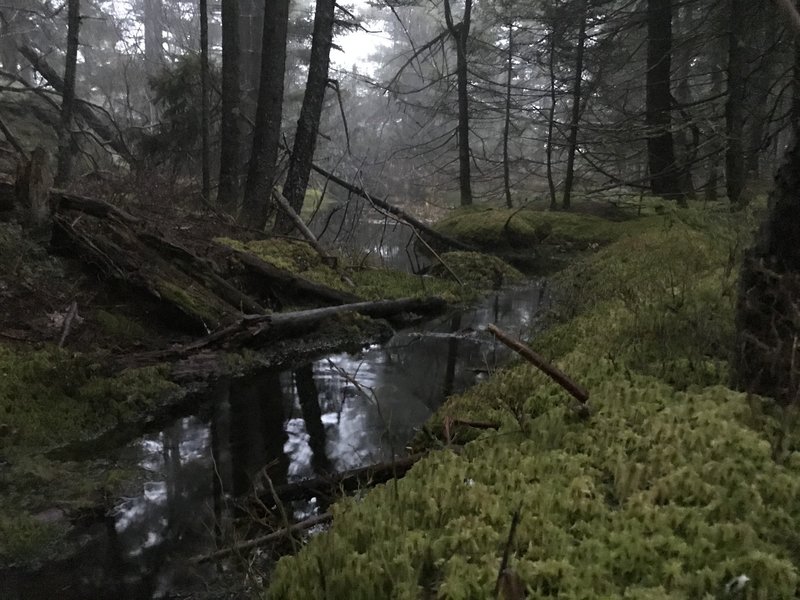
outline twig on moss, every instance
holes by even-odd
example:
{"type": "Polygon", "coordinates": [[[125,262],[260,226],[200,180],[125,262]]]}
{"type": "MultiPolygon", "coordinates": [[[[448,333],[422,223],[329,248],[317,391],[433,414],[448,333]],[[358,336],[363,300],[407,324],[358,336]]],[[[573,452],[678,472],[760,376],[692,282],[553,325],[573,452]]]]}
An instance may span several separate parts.
{"type": "Polygon", "coordinates": [[[501,342],[516,352],[547,375],[580,402],[585,405],[589,398],[589,392],[584,388],[573,381],[568,375],[549,363],[542,357],[525,344],[511,338],[505,333],[493,324],[487,325],[487,330],[495,336],[501,342]]]}
{"type": "Polygon", "coordinates": [[[501,585],[508,566],[511,550],[516,531],[520,519],[521,509],[521,505],[514,513],[505,546],[494,590],[494,597],[496,600],[499,596],[501,585]]]}

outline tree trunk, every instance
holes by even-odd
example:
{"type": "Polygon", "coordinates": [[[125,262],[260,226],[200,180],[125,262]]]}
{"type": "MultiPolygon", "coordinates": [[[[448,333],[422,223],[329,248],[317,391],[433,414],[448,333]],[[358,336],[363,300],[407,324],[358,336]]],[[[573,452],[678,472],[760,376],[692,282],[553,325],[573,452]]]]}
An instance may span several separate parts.
{"type": "Polygon", "coordinates": [[[470,131],[469,118],[467,45],[471,22],[471,16],[472,0],[466,0],[462,21],[457,24],[453,23],[450,0],[445,0],[444,4],[447,27],[456,45],[457,55],[456,74],[457,78],[458,114],[458,142],[460,202],[462,206],[472,205],[471,177],[470,172],[471,167],[470,162],[471,158],[469,136],[470,131]]]}
{"type": "Polygon", "coordinates": [[[670,82],[672,35],[672,7],[671,0],[647,0],[648,36],[646,88],[646,110],[648,165],[652,191],[657,195],[684,202],[684,198],[679,186],[678,171],[675,163],[674,144],[671,129],[671,97],[670,82]]]}
{"type": "MultiPolygon", "coordinates": [[[[133,164],[133,158],[129,149],[119,131],[105,124],[96,114],[90,104],[75,98],[73,105],[74,112],[84,120],[103,140],[111,148],[129,163],[133,164]]],[[[18,48],[19,52],[28,60],[36,71],[58,92],[65,95],[66,83],[41,55],[31,47],[23,45],[18,48]]],[[[30,89],[37,93],[41,92],[37,86],[31,86],[27,89],[30,89]]],[[[42,98],[48,98],[47,94],[41,93],[42,98]]]]}
{"type": "MultiPolygon", "coordinates": [[[[709,201],[714,202],[718,200],[719,177],[721,157],[723,150],[721,143],[720,136],[712,131],[709,143],[710,147],[708,161],[708,180],[705,185],[704,196],[705,201],[709,201]]],[[[723,72],[717,68],[711,75],[711,94],[714,98],[721,93],[723,85],[723,72]]]]}
{"type": "Polygon", "coordinates": [[[79,39],[80,17],[80,0],[68,0],[68,18],[67,49],[65,63],[64,85],[58,136],[58,165],[54,183],[60,187],[64,187],[70,179],[72,160],[76,150],[71,130],[73,123],[77,58],[79,39]]]}
{"type": "Polygon", "coordinates": [[[509,22],[507,26],[508,27],[507,72],[506,84],[505,117],[503,139],[503,154],[504,188],[507,208],[513,208],[511,193],[510,176],[509,153],[509,140],[511,116],[511,103],[513,71],[513,22],[509,22]]]}
{"type": "Polygon", "coordinates": [[[36,229],[48,226],[51,220],[50,192],[53,182],[53,178],[48,161],[47,153],[42,147],[38,147],[32,152],[29,160],[22,156],[18,164],[15,185],[15,194],[17,202],[22,208],[26,224],[36,229]]]}
{"type": "Polygon", "coordinates": [[[550,92],[550,105],[548,121],[546,157],[546,164],[548,185],[550,194],[550,210],[557,210],[557,204],[556,189],[552,166],[553,160],[554,121],[557,97],[556,96],[555,55],[556,37],[555,28],[552,29],[550,38],[549,53],[549,70],[550,92]]]}
{"type": "Polygon", "coordinates": [[[727,146],[725,157],[725,170],[728,199],[733,207],[741,207],[744,202],[742,195],[746,178],[743,145],[743,137],[745,114],[745,81],[747,68],[744,42],[745,28],[748,26],[745,13],[749,4],[744,0],[730,0],[729,20],[730,28],[728,39],[728,87],[725,113],[726,121],[727,146]]]}
{"type": "Polygon", "coordinates": [[[574,165],[577,146],[577,139],[581,114],[581,93],[583,66],[586,37],[587,15],[587,5],[586,0],[582,0],[580,10],[580,26],[578,36],[578,43],[576,51],[575,77],[573,86],[572,101],[572,114],[568,144],[568,151],[564,191],[562,206],[564,210],[569,210],[571,202],[571,195],[574,178],[574,165]]]}
{"type": "Polygon", "coordinates": [[[208,43],[208,13],[207,0],[199,0],[200,24],[201,86],[201,132],[202,196],[205,202],[210,201],[210,133],[209,82],[208,43]]]}
{"type": "Polygon", "coordinates": [[[242,212],[243,221],[250,227],[261,230],[265,227],[269,216],[270,192],[274,184],[275,172],[279,149],[283,100],[289,4],[289,0],[265,0],[265,8],[262,47],[261,73],[252,149],[245,189],[242,212]]]}
{"type": "MultiPolygon", "coordinates": [[[[332,46],[335,5],[335,0],[317,0],[316,5],[309,72],[284,189],[284,195],[295,213],[301,214],[311,169],[318,130],[328,78],[330,51],[332,46]]],[[[289,215],[279,213],[276,223],[276,231],[287,233],[295,227],[289,215]]]]}
{"type": "MultiPolygon", "coordinates": [[[[150,79],[157,75],[163,66],[163,34],[162,11],[162,0],[144,0],[143,7],[143,18],[145,45],[145,72],[150,79]]],[[[150,119],[153,124],[158,121],[157,105],[150,99],[150,119]]]]}
{"type": "Polygon", "coordinates": [[[239,108],[240,85],[239,80],[239,58],[240,54],[238,30],[239,25],[237,0],[222,0],[222,93],[219,188],[216,202],[229,211],[238,204],[240,191],[239,174],[240,155],[239,108]]]}
{"type": "Polygon", "coordinates": [[[770,196],[769,213],[759,235],[756,245],[745,258],[740,277],[736,321],[737,336],[732,373],[734,386],[752,393],[773,397],[782,405],[795,404],[800,400],[800,370],[797,357],[800,346],[797,324],[800,319],[800,247],[798,243],[798,225],[800,221],[800,145],[796,139],[776,177],[775,188],[770,196]]]}

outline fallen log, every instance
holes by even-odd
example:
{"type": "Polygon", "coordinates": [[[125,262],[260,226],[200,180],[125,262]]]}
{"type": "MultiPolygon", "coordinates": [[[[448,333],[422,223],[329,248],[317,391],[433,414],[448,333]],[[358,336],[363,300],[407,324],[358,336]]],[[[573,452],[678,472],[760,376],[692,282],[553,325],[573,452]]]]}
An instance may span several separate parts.
{"type": "Polygon", "coordinates": [[[50,199],[55,211],[71,210],[85,213],[92,216],[100,218],[110,218],[130,225],[143,223],[141,219],[105,201],[69,193],[60,189],[54,188],[50,190],[50,199]]]}
{"type": "Polygon", "coordinates": [[[192,329],[198,332],[207,332],[236,321],[242,316],[240,308],[228,302],[174,264],[155,249],[144,243],[131,228],[124,224],[111,219],[93,219],[82,214],[79,218],[69,218],[64,212],[54,215],[54,232],[57,238],[73,246],[85,261],[95,265],[106,274],[146,292],[176,309],[186,317],[192,329]]]}
{"type": "Polygon", "coordinates": [[[274,503],[276,499],[285,502],[308,499],[317,496],[324,496],[328,498],[333,498],[344,493],[349,493],[361,488],[380,484],[395,478],[402,477],[411,467],[428,454],[424,452],[414,454],[388,462],[381,463],[330,475],[311,478],[285,484],[274,487],[274,493],[265,494],[262,499],[266,504],[274,503]]]}
{"type": "Polygon", "coordinates": [[[425,299],[411,298],[363,302],[285,313],[275,313],[268,315],[245,315],[238,322],[222,328],[188,344],[177,345],[167,349],[126,356],[126,364],[140,366],[160,362],[178,360],[206,350],[249,348],[257,348],[276,339],[309,331],[326,319],[349,313],[356,313],[375,318],[384,318],[405,312],[435,313],[444,309],[448,304],[441,298],[434,297],[425,299]]]}
{"type": "Polygon", "coordinates": [[[310,296],[331,304],[344,304],[357,302],[362,299],[351,293],[337,290],[309,280],[286,270],[276,267],[252,254],[234,249],[224,244],[217,243],[218,249],[241,265],[248,277],[252,279],[255,286],[260,282],[265,282],[270,288],[276,285],[290,294],[310,296]]]}
{"type": "Polygon", "coordinates": [[[519,354],[529,362],[535,366],[563,388],[580,402],[585,405],[589,398],[589,392],[584,388],[576,383],[567,375],[556,367],[550,364],[542,357],[525,344],[511,338],[505,333],[493,324],[487,325],[487,330],[491,333],[501,342],[519,354]]]}
{"type": "Polygon", "coordinates": [[[198,555],[189,559],[189,563],[198,564],[227,557],[233,554],[249,550],[275,542],[294,534],[328,522],[333,518],[332,513],[324,513],[288,526],[269,534],[259,537],[204,555],[198,555]]]}

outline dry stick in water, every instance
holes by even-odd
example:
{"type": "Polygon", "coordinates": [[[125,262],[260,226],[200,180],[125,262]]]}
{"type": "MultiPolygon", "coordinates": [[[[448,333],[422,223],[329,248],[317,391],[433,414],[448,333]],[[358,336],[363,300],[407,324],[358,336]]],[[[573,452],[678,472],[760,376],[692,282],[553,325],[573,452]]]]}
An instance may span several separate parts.
{"type": "Polygon", "coordinates": [[[195,564],[226,557],[234,553],[248,550],[274,542],[298,532],[329,522],[333,517],[332,513],[324,513],[305,520],[276,531],[267,535],[252,539],[245,542],[204,555],[196,556],[190,559],[190,562],[195,564]]]}
{"type": "Polygon", "coordinates": [[[549,363],[542,357],[525,344],[511,338],[492,323],[486,327],[498,340],[519,354],[551,378],[580,402],[584,404],[589,400],[589,392],[584,388],[573,381],[563,372],[549,363]]]}

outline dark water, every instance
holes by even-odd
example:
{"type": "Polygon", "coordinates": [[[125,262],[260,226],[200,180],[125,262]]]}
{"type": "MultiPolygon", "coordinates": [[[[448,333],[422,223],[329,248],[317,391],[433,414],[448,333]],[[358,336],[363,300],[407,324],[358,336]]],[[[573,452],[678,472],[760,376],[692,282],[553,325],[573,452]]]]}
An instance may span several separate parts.
{"type": "MultiPolygon", "coordinates": [[[[0,599],[145,598],[192,597],[198,592],[221,587],[218,565],[201,568],[187,565],[187,558],[213,550],[222,530],[227,532],[234,517],[242,514],[241,498],[269,479],[275,484],[390,460],[405,453],[405,445],[447,396],[467,388],[509,359],[510,352],[482,330],[492,322],[514,334],[530,332],[543,294],[542,283],[495,292],[470,309],[451,313],[416,329],[401,331],[385,344],[368,347],[356,354],[333,354],[291,370],[266,371],[244,378],[219,382],[197,413],[179,418],[163,430],[138,439],[109,459],[138,466],[147,476],[140,490],[121,500],[106,519],[76,531],[82,550],[71,559],[47,564],[37,573],[0,571],[0,599]]],[[[340,229],[337,243],[387,266],[416,270],[425,263],[406,242],[411,232],[377,220],[368,227],[340,229]]],[[[295,519],[303,518],[321,510],[314,501],[293,505],[295,519]]]]}

